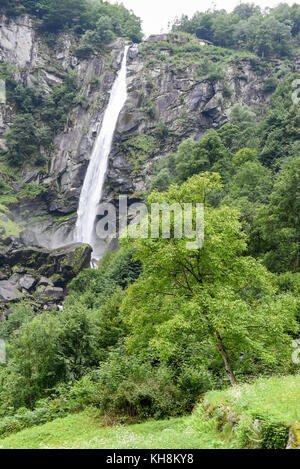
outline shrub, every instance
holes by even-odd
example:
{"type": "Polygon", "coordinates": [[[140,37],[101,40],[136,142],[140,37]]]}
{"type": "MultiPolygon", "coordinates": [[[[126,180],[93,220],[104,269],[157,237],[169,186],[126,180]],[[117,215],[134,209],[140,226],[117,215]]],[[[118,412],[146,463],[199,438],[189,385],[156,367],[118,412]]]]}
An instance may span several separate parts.
{"type": "Polygon", "coordinates": [[[123,416],[131,418],[140,419],[153,418],[158,419],[182,414],[184,410],[184,400],[181,400],[179,391],[174,384],[171,372],[165,367],[157,367],[153,368],[149,363],[144,363],[139,359],[134,357],[126,356],[121,352],[111,355],[109,360],[101,365],[99,369],[94,375],[96,382],[98,403],[92,402],[100,407],[101,413],[113,416],[123,416]]]}
{"type": "Polygon", "coordinates": [[[266,93],[273,92],[277,87],[278,82],[277,78],[273,77],[269,77],[271,78],[266,79],[264,83],[264,90],[266,93]]]}

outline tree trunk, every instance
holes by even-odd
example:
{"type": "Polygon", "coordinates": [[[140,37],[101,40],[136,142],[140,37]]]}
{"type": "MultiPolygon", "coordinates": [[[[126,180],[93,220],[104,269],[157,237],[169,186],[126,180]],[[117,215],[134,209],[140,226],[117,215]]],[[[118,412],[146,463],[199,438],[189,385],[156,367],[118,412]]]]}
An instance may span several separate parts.
{"type": "Polygon", "coordinates": [[[232,386],[235,386],[237,383],[237,381],[233,371],[231,365],[227,352],[225,348],[221,337],[219,333],[217,331],[218,344],[217,342],[216,346],[221,355],[224,362],[225,368],[226,373],[232,386]]]}

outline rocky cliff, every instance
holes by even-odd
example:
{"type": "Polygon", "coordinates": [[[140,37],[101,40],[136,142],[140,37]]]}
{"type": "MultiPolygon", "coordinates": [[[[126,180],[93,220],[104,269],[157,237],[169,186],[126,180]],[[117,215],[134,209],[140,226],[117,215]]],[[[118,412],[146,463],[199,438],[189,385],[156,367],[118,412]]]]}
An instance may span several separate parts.
{"type": "MultiPolygon", "coordinates": [[[[180,142],[189,137],[199,140],[208,128],[218,128],[228,121],[230,111],[235,103],[255,107],[262,112],[270,97],[264,85],[266,79],[275,71],[281,71],[284,76],[290,65],[277,61],[267,64],[248,53],[234,53],[220,49],[184,35],[171,34],[150,37],[145,43],[130,45],[128,64],[128,99],[119,119],[110,158],[104,193],[105,200],[116,201],[119,194],[128,194],[133,200],[142,199],[150,179],[154,162],[175,150],[180,142]],[[163,126],[165,132],[164,138],[160,138],[157,129],[163,126]]],[[[81,189],[94,142],[100,127],[109,97],[109,93],[121,62],[125,41],[120,39],[115,42],[103,54],[95,55],[83,60],[75,56],[74,49],[74,37],[63,33],[53,45],[37,32],[30,18],[25,16],[10,21],[3,15],[0,19],[0,64],[9,64],[13,74],[14,80],[29,88],[40,87],[46,95],[62,84],[67,72],[76,71],[78,86],[77,103],[70,111],[63,130],[56,134],[50,148],[41,148],[48,164],[41,168],[27,166],[8,170],[4,163],[6,147],[4,136],[11,127],[17,115],[16,107],[9,103],[0,104],[0,146],[3,156],[0,171],[13,188],[15,196],[0,214],[2,239],[13,234],[26,246],[37,246],[49,249],[54,249],[72,242],[72,236],[81,189]],[[28,195],[24,190],[24,185],[36,185],[39,189],[28,195]]]]}
{"type": "MultiPolygon", "coordinates": [[[[112,200],[120,193],[138,197],[143,193],[150,176],[153,161],[174,150],[183,139],[190,137],[199,139],[208,128],[217,128],[227,122],[229,113],[234,103],[262,107],[269,97],[264,91],[264,82],[271,70],[247,55],[220,57],[213,46],[203,45],[184,36],[174,35],[151,36],[146,43],[132,46],[129,53],[128,70],[128,100],[119,120],[109,166],[105,191],[105,198],[112,200]],[[205,58],[222,68],[222,76],[203,76],[199,70],[199,61],[205,58]],[[169,139],[158,144],[155,137],[155,130],[161,120],[168,128],[169,139]]],[[[14,66],[14,78],[27,87],[41,86],[47,93],[60,84],[66,72],[76,69],[79,86],[79,104],[71,110],[63,131],[55,136],[53,147],[48,156],[48,168],[38,169],[23,169],[19,187],[26,183],[40,184],[46,190],[34,198],[23,198],[10,206],[10,217],[22,227],[27,226],[34,227],[39,243],[48,247],[55,247],[65,242],[73,227],[81,189],[92,148],[109,98],[109,93],[121,60],[124,46],[124,40],[115,41],[108,53],[80,61],[73,53],[73,37],[68,35],[61,35],[55,46],[51,46],[37,33],[28,17],[21,17],[13,21],[3,16],[0,20],[0,61],[14,66]]],[[[14,107],[2,104],[0,112],[0,146],[5,149],[4,135],[15,118],[14,107]]],[[[18,183],[14,188],[18,194],[18,183]]],[[[275,67],[283,66],[279,62],[275,67]]]]}

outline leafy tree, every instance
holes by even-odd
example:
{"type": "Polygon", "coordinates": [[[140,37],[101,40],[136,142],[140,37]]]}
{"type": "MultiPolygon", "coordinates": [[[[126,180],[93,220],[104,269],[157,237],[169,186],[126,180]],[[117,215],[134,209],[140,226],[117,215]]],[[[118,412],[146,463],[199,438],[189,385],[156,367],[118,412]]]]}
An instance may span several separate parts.
{"type": "Polygon", "coordinates": [[[241,132],[240,128],[236,125],[228,123],[224,125],[218,130],[218,134],[220,137],[224,146],[228,149],[233,151],[238,149],[241,136],[241,132]]]}
{"type": "MultiPolygon", "coordinates": [[[[137,282],[130,286],[123,304],[123,313],[127,318],[132,332],[127,340],[127,345],[130,351],[144,356],[150,354],[163,362],[168,362],[176,352],[178,342],[184,342],[186,347],[192,339],[194,346],[201,348],[203,358],[215,352],[223,362],[224,369],[231,384],[236,385],[234,366],[243,352],[247,360],[260,361],[266,365],[286,367],[289,354],[288,345],[291,340],[287,332],[298,329],[295,319],[295,302],[291,296],[278,294],[271,274],[255,259],[245,256],[246,243],[237,212],[233,209],[224,206],[214,210],[206,205],[205,214],[205,241],[202,249],[187,250],[186,245],[187,239],[141,239],[133,242],[137,259],[143,263],[143,273],[137,282]]],[[[148,203],[162,203],[205,202],[208,192],[220,188],[219,177],[214,174],[202,174],[192,178],[180,187],[174,185],[165,193],[151,193],[148,203]]]]}
{"type": "Polygon", "coordinates": [[[233,27],[232,20],[230,15],[226,14],[226,12],[220,12],[216,17],[214,21],[212,29],[213,29],[213,42],[218,45],[225,47],[229,47],[233,45],[233,36],[232,38],[233,31],[233,27]]]}
{"type": "Polygon", "coordinates": [[[171,184],[172,178],[170,174],[170,172],[168,168],[164,167],[156,174],[152,177],[149,187],[149,192],[151,192],[154,190],[156,190],[160,192],[167,190],[170,184],[171,184]]]}
{"type": "Polygon", "coordinates": [[[276,54],[281,57],[289,56],[291,52],[290,42],[291,44],[291,31],[290,27],[278,21],[272,17],[266,17],[258,28],[255,33],[254,50],[259,56],[264,57],[268,57],[272,55],[276,54]]]}
{"type": "Polygon", "coordinates": [[[297,144],[300,140],[299,129],[299,107],[292,104],[292,88],[291,83],[300,76],[297,74],[290,75],[278,85],[276,91],[272,96],[271,101],[264,120],[262,124],[260,133],[261,137],[261,144],[260,153],[261,161],[268,166],[277,165],[280,159],[297,154],[297,144]]]}
{"type": "Polygon", "coordinates": [[[238,167],[249,161],[257,161],[258,159],[258,152],[255,150],[247,148],[244,148],[240,150],[234,155],[233,160],[234,165],[238,167]]]}
{"type": "Polygon", "coordinates": [[[214,167],[214,164],[227,157],[228,153],[219,136],[215,130],[209,130],[199,142],[194,142],[191,138],[179,145],[177,154],[175,155],[177,182],[183,182],[189,177],[202,171],[205,171],[214,167]]]}
{"type": "Polygon", "coordinates": [[[286,271],[299,272],[300,266],[300,215],[300,197],[299,193],[300,183],[300,155],[289,160],[279,174],[274,186],[270,199],[270,204],[263,212],[260,219],[260,225],[266,245],[265,263],[270,270],[277,272],[282,272],[286,271]]]}
{"type": "Polygon", "coordinates": [[[253,4],[246,3],[238,5],[230,15],[223,10],[209,11],[205,13],[196,12],[190,19],[185,15],[175,21],[172,30],[176,32],[181,31],[196,35],[197,37],[209,40],[215,44],[221,46],[246,49],[257,54],[261,57],[269,57],[273,56],[286,57],[291,56],[292,46],[292,37],[296,37],[300,30],[300,8],[296,4],[290,7],[286,4],[280,4],[276,9],[269,9],[262,14],[261,9],[253,4]]]}
{"type": "Polygon", "coordinates": [[[172,29],[174,32],[181,31],[196,35],[199,38],[211,41],[213,40],[213,32],[212,28],[213,24],[213,15],[210,13],[202,13],[198,12],[190,19],[185,15],[184,15],[174,23],[172,29]]]}
{"type": "MultiPolygon", "coordinates": [[[[110,2],[89,0],[61,0],[58,2],[55,0],[21,0],[1,0],[1,7],[5,9],[6,14],[15,16],[26,12],[38,19],[37,24],[42,32],[49,37],[53,34],[55,35],[62,30],[71,30],[76,34],[80,36],[87,32],[95,32],[103,37],[106,43],[113,39],[115,35],[123,37],[128,37],[132,40],[138,42],[142,40],[141,21],[138,17],[128,10],[122,5],[112,5],[110,2]],[[107,19],[109,17],[109,30],[107,19]]],[[[102,40],[98,36],[98,43],[102,40]]],[[[89,33],[87,37],[92,36],[89,33]]]]}
{"type": "Polygon", "coordinates": [[[241,20],[246,20],[252,16],[257,16],[261,15],[261,11],[260,7],[255,5],[252,3],[242,3],[236,7],[233,11],[233,14],[238,16],[241,20]]]}
{"type": "Polygon", "coordinates": [[[34,117],[30,114],[24,114],[16,117],[13,127],[6,135],[6,140],[9,151],[8,158],[11,163],[19,165],[28,160],[35,161],[33,160],[39,157],[38,139],[36,133],[37,129],[34,117]]]}
{"type": "Polygon", "coordinates": [[[260,202],[261,203],[267,203],[269,198],[270,192],[272,189],[272,176],[271,171],[263,166],[257,161],[248,160],[240,167],[233,178],[232,182],[228,186],[230,196],[236,199],[246,197],[250,203],[260,202]]]}
{"type": "Polygon", "coordinates": [[[254,112],[247,106],[243,106],[239,104],[235,104],[232,109],[230,116],[230,122],[240,128],[241,130],[245,130],[250,127],[255,125],[256,116],[254,112]]]}
{"type": "Polygon", "coordinates": [[[233,38],[236,43],[239,47],[243,49],[247,49],[253,51],[254,49],[254,44],[256,37],[256,32],[261,23],[261,18],[257,16],[252,16],[247,20],[242,20],[235,25],[233,33],[233,38]]]}
{"type": "Polygon", "coordinates": [[[82,30],[83,27],[86,26],[87,4],[86,0],[61,0],[58,2],[54,0],[50,0],[45,4],[47,5],[45,13],[43,15],[43,21],[42,28],[47,31],[51,32],[55,32],[60,30],[74,27],[78,27],[82,30]]]}

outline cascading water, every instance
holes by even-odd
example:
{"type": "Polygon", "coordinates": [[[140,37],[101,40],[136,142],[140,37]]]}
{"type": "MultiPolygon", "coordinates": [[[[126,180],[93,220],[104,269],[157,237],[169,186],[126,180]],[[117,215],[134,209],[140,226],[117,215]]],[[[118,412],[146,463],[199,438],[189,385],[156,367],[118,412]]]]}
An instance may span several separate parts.
{"type": "Polygon", "coordinates": [[[109,156],[111,149],[115,130],[120,112],[124,106],[127,99],[127,85],[126,81],[127,73],[127,57],[129,46],[126,46],[122,63],[121,68],[112,88],[109,103],[104,115],[102,126],[95,143],[81,193],[78,211],[78,215],[75,238],[77,242],[90,244],[93,249],[93,257],[95,261],[99,260],[99,253],[97,256],[97,241],[95,235],[95,223],[97,215],[97,210],[102,196],[109,156]]]}

